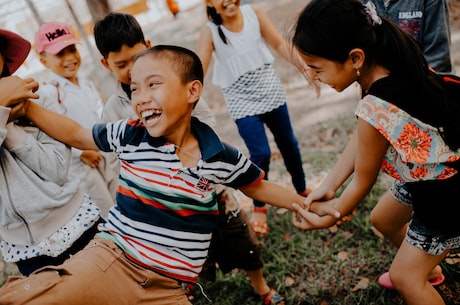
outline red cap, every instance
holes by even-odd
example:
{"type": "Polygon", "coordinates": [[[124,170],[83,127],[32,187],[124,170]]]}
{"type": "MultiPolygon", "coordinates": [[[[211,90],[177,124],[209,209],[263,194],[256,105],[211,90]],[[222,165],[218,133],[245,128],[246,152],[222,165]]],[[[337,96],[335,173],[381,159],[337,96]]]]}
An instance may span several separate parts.
{"type": "Polygon", "coordinates": [[[4,64],[5,64],[11,76],[22,64],[26,59],[29,53],[31,48],[31,44],[26,40],[22,37],[17,34],[7,30],[0,29],[0,37],[6,39],[6,46],[3,56],[5,60],[4,64]]]}

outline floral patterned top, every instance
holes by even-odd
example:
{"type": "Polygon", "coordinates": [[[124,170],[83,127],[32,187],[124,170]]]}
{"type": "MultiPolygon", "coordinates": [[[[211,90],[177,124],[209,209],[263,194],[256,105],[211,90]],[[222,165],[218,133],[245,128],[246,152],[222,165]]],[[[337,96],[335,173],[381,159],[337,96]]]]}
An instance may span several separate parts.
{"type": "Polygon", "coordinates": [[[446,163],[460,160],[460,151],[453,151],[447,146],[436,128],[421,121],[413,117],[403,110],[392,104],[384,100],[372,95],[366,95],[359,103],[355,114],[376,128],[391,144],[388,148],[381,169],[394,178],[404,183],[425,180],[437,180],[446,179],[455,175],[457,171],[446,163]]]}

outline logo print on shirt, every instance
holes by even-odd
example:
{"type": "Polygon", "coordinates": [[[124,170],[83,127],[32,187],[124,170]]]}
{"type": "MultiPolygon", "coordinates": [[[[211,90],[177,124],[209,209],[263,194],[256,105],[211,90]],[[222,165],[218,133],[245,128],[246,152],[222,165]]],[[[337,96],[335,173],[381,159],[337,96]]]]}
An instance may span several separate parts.
{"type": "Polygon", "coordinates": [[[205,178],[204,177],[200,177],[200,178],[195,186],[195,188],[196,188],[203,191],[209,191],[210,186],[210,182],[205,178]]]}

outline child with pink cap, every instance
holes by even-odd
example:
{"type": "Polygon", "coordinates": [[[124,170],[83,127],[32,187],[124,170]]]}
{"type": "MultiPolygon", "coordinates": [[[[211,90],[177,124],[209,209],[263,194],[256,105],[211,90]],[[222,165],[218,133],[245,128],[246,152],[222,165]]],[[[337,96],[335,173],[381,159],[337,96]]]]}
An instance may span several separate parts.
{"type": "Polygon", "coordinates": [[[10,75],[18,69],[28,56],[31,46],[27,40],[12,32],[0,28],[0,68],[2,72],[0,80],[0,153],[1,157],[0,168],[0,233],[1,237],[0,250],[5,261],[11,263],[15,263],[22,274],[27,275],[46,265],[58,265],[83,248],[96,233],[98,223],[102,221],[99,209],[78,187],[78,183],[69,179],[67,173],[71,152],[67,146],[50,137],[29,121],[21,116],[22,103],[29,99],[39,99],[35,102],[53,111],[60,111],[56,99],[55,90],[47,90],[46,86],[37,91],[39,84],[32,78],[21,78],[10,75]]]}
{"type": "MultiPolygon", "coordinates": [[[[78,72],[81,65],[81,57],[77,47],[78,41],[68,24],[56,22],[49,22],[41,25],[35,36],[35,47],[41,62],[50,72],[49,80],[45,82],[54,86],[58,94],[58,101],[65,115],[81,124],[82,126],[89,127],[99,122],[103,105],[99,94],[92,82],[85,78],[78,72]]],[[[114,204],[115,184],[105,177],[114,177],[107,172],[111,170],[106,164],[104,156],[100,151],[86,150],[79,150],[72,147],[72,157],[69,175],[72,180],[79,180],[82,188],[94,201],[101,209],[102,216],[106,217],[108,210],[114,204]]]]}

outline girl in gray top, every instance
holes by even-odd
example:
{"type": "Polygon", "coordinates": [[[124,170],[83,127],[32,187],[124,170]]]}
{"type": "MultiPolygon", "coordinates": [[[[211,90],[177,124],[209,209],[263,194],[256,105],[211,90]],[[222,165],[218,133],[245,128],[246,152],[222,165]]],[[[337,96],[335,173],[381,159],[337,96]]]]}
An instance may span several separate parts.
{"type": "Polygon", "coordinates": [[[23,79],[11,75],[24,61],[30,50],[30,43],[15,33],[0,29],[0,68],[2,75],[0,82],[0,233],[3,240],[0,243],[0,249],[5,261],[16,263],[21,273],[27,275],[39,268],[48,265],[57,265],[85,246],[97,231],[97,224],[100,220],[99,209],[79,190],[77,182],[68,180],[68,169],[70,158],[70,148],[51,138],[31,123],[20,116],[17,110],[23,100],[40,98],[36,102],[55,111],[59,111],[55,89],[45,86],[37,93],[38,83],[31,78],[23,79]]]}

